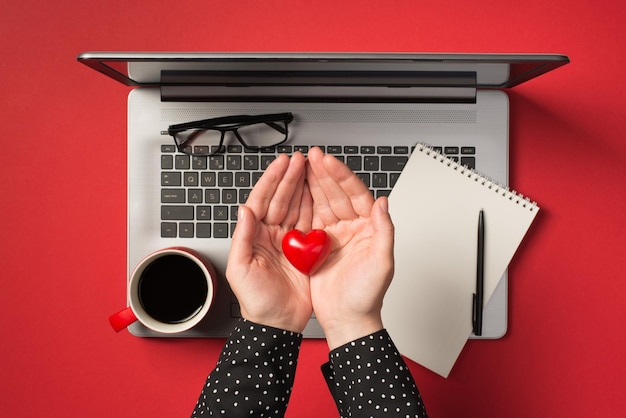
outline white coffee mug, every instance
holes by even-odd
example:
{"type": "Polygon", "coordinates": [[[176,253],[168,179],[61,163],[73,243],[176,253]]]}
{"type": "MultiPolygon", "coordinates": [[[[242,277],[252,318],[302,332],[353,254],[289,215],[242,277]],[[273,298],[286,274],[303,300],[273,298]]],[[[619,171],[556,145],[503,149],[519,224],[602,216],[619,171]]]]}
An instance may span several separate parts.
{"type": "Polygon", "coordinates": [[[143,259],[133,270],[128,283],[128,307],[110,317],[109,321],[117,333],[137,321],[153,331],[170,334],[186,331],[199,323],[206,315],[210,309],[215,295],[216,279],[215,269],[210,262],[192,250],[179,247],[172,247],[156,251],[143,259]]]}

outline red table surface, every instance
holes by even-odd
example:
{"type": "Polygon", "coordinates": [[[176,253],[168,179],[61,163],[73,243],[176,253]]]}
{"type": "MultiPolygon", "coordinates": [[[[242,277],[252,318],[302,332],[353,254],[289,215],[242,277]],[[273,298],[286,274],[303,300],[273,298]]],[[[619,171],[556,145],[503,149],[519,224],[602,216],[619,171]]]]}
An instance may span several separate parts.
{"type": "MultiPolygon", "coordinates": [[[[106,318],[125,302],[126,252],[126,97],[128,89],[75,62],[76,55],[84,50],[173,51],[288,51],[545,52],[568,54],[572,63],[511,91],[511,186],[539,202],[542,211],[510,266],[510,306],[508,335],[497,341],[469,341],[448,380],[408,361],[432,417],[620,416],[625,409],[626,342],[625,215],[626,142],[624,125],[626,102],[625,7],[623,1],[531,0],[517,3],[494,1],[280,1],[103,1],[47,2],[24,0],[4,3],[0,17],[0,63],[2,151],[0,155],[1,334],[0,415],[10,417],[188,417],[206,377],[218,356],[224,340],[150,340],[112,332],[106,318]]],[[[338,417],[319,369],[329,353],[324,341],[304,341],[288,417],[338,417]]]]}

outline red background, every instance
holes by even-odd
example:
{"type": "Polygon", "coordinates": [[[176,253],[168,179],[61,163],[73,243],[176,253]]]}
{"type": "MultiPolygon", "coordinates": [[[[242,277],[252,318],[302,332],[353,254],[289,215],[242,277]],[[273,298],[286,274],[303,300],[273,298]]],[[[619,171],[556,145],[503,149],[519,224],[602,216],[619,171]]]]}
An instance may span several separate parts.
{"type": "MultiPolygon", "coordinates": [[[[150,340],[112,332],[106,318],[124,304],[126,267],[126,97],[128,89],[75,62],[76,55],[84,50],[179,51],[398,51],[421,52],[555,52],[569,55],[573,63],[511,91],[511,186],[537,200],[543,209],[511,265],[509,332],[501,341],[469,341],[448,380],[409,362],[432,417],[620,416],[624,410],[626,280],[624,276],[626,140],[624,126],[626,98],[625,9],[621,0],[433,1],[359,1],[321,0],[157,1],[97,0],[53,2],[22,0],[3,5],[0,15],[0,114],[2,142],[0,157],[0,238],[1,242],[0,335],[0,415],[14,417],[188,417],[206,376],[215,363],[224,340],[150,340]]],[[[326,360],[327,348],[323,341],[304,342],[288,417],[338,416],[318,368],[326,360]]]]}

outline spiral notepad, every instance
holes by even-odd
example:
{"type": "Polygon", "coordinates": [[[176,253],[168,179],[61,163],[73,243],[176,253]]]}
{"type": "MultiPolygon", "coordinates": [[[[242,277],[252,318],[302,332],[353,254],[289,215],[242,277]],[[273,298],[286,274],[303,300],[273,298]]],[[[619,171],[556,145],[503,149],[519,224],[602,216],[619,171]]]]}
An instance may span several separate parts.
{"type": "Polygon", "coordinates": [[[476,283],[477,224],[479,211],[483,209],[485,216],[484,302],[487,303],[539,209],[536,203],[443,156],[425,145],[418,145],[415,149],[389,197],[389,210],[395,226],[395,276],[384,300],[383,321],[402,354],[441,375],[447,377],[472,331],[472,298],[476,283]]]}

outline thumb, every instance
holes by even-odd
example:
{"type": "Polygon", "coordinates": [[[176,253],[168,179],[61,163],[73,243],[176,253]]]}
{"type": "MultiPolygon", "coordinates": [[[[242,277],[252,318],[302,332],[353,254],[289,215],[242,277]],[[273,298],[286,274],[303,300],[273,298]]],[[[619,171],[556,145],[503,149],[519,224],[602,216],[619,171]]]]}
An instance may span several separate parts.
{"type": "Polygon", "coordinates": [[[393,255],[394,235],[394,227],[388,209],[388,202],[387,197],[383,196],[377,199],[374,204],[371,213],[372,223],[376,236],[375,244],[376,249],[379,253],[393,255]]]}
{"type": "Polygon", "coordinates": [[[252,211],[247,206],[241,205],[238,211],[238,221],[233,236],[229,257],[229,261],[228,265],[247,265],[250,261],[252,257],[252,246],[256,230],[256,220],[252,211]]]}

